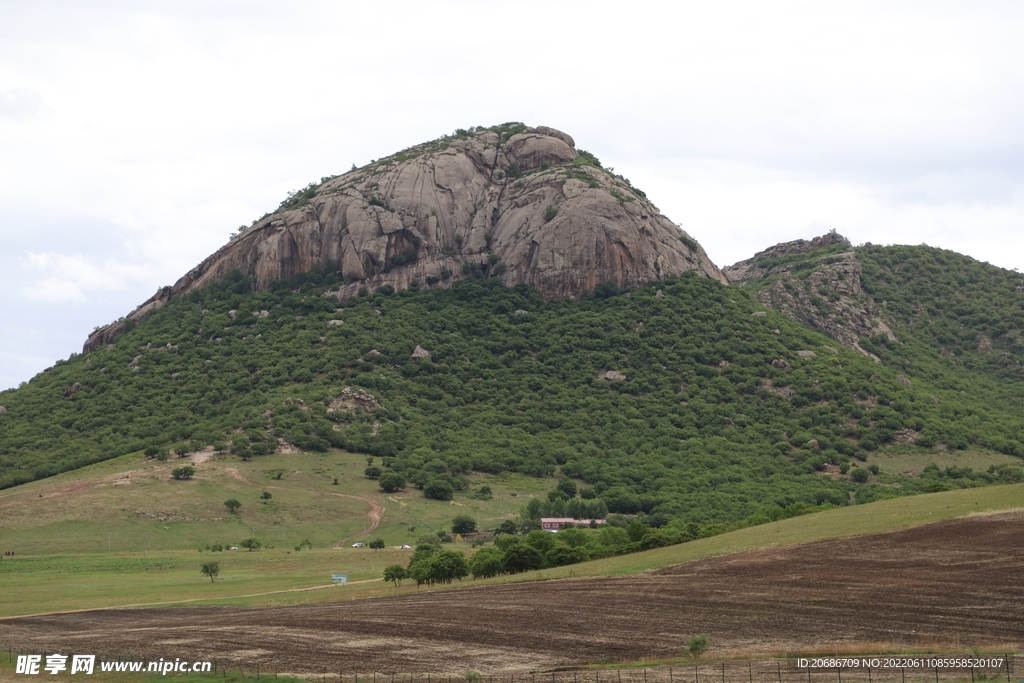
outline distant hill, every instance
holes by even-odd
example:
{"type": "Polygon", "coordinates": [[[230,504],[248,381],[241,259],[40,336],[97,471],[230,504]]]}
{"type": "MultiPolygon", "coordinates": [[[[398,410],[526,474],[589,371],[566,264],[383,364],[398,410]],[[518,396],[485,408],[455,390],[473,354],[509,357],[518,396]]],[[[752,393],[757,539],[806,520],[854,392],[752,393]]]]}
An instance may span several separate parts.
{"type": "MultiPolygon", "coordinates": [[[[84,353],[57,364],[21,388],[0,393],[0,486],[11,486],[126,453],[217,445],[254,459],[280,449],[323,450],[331,446],[376,456],[418,488],[439,480],[458,494],[466,471],[561,474],[578,480],[590,505],[644,517],[654,525],[765,520],[818,506],[839,506],[920,492],[1022,480],[1024,474],[1011,458],[1023,456],[1020,275],[928,247],[854,247],[838,234],[776,246],[722,272],[626,180],[607,172],[562,132],[516,124],[461,132],[306,188],[132,314],[91,336],[84,353]],[[999,455],[992,467],[879,467],[881,453],[895,457],[944,456],[952,451],[999,455]]],[[[553,493],[545,509],[559,517],[570,503],[553,493]]]]}

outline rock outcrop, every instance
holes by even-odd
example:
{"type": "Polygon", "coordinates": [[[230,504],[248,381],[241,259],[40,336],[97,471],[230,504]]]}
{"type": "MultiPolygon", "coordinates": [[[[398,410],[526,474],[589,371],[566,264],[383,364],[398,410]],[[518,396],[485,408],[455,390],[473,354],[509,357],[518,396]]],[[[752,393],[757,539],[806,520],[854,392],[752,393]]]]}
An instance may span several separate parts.
{"type": "Polygon", "coordinates": [[[874,301],[863,289],[861,283],[862,267],[852,246],[846,238],[833,231],[809,241],[799,240],[780,244],[758,253],[754,257],[722,269],[733,284],[751,283],[758,287],[756,296],[763,304],[831,337],[845,346],[870,356],[859,344],[860,337],[884,334],[891,340],[897,340],[891,329],[878,315],[874,301]]]}
{"type": "Polygon", "coordinates": [[[544,298],[578,297],[606,282],[621,287],[635,287],[660,278],[690,271],[726,283],[726,279],[695,241],[667,218],[626,180],[603,169],[593,156],[577,151],[573,137],[551,128],[509,124],[488,129],[465,131],[402,152],[292,194],[275,213],[262,218],[169,287],[165,287],[126,318],[92,333],[85,345],[86,352],[112,342],[131,321],[138,321],[174,297],[217,280],[236,269],[250,276],[257,291],[274,281],[316,268],[334,268],[345,282],[335,294],[340,300],[353,296],[363,287],[445,286],[458,279],[497,277],[508,285],[533,284],[544,298]]]}

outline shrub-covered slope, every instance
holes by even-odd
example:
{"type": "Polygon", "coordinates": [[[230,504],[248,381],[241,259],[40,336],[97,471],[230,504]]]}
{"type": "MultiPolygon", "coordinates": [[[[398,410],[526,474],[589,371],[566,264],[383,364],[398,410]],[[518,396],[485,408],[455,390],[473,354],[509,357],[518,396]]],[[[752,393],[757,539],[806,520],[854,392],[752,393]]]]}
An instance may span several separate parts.
{"type": "Polygon", "coordinates": [[[863,266],[862,282],[865,290],[876,301],[883,316],[889,319],[899,343],[878,335],[864,342],[888,364],[912,367],[955,389],[996,397],[1024,399],[1024,275],[993,266],[951,251],[923,246],[865,247],[855,250],[863,266]]]}
{"type": "Polygon", "coordinates": [[[312,272],[257,293],[240,273],[174,300],[105,348],[61,362],[18,389],[0,393],[0,479],[5,487],[146,447],[228,443],[255,458],[284,442],[315,450],[333,446],[384,456],[388,465],[420,485],[439,477],[457,485],[465,470],[561,473],[586,481],[612,512],[647,512],[704,523],[735,520],[795,503],[840,505],[892,495],[1017,479],[1019,469],[931,471],[920,480],[853,467],[864,454],[909,434],[930,434],[933,444],[965,441],[1019,455],[1022,421],[1014,405],[987,403],[980,397],[887,367],[763,307],[744,291],[695,276],[684,276],[621,295],[609,286],[584,301],[544,301],[526,286],[507,288],[495,281],[457,283],[450,289],[377,293],[338,304],[334,276],[312,272]]]}

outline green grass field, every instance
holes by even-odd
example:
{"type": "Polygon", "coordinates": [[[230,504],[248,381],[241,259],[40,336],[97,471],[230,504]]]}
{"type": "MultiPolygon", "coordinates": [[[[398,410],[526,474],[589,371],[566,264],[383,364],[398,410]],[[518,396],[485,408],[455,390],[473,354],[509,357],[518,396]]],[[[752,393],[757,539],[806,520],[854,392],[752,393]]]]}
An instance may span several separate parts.
{"type": "MultiPolygon", "coordinates": [[[[544,495],[556,480],[472,475],[472,489],[488,483],[495,495],[488,501],[459,495],[451,502],[427,500],[414,489],[387,496],[362,475],[366,457],[335,451],[325,454],[278,454],[244,462],[232,456],[218,456],[198,465],[194,481],[172,481],[168,472],[182,462],[159,463],[129,456],[0,492],[0,550],[15,550],[15,556],[0,559],[4,595],[0,603],[0,616],[131,605],[168,604],[276,605],[341,600],[419,590],[408,583],[397,589],[378,580],[385,565],[407,561],[410,551],[397,548],[425,533],[448,527],[453,516],[462,512],[478,518],[485,529],[514,514],[530,496],[544,495]],[[235,544],[253,534],[265,544],[260,550],[211,552],[205,546],[235,544]],[[386,509],[379,529],[364,535],[370,504],[355,497],[371,499],[386,509]],[[381,551],[351,548],[351,542],[380,536],[389,546],[381,551]],[[202,562],[218,561],[221,573],[213,584],[199,572],[202,562]],[[352,585],[330,586],[331,573],[346,573],[352,585]],[[237,515],[226,511],[222,502],[234,497],[243,503],[237,515]],[[306,538],[313,544],[313,550],[293,548],[306,538]],[[332,544],[354,535],[336,550],[332,544]],[[272,494],[266,503],[260,497],[264,490],[272,494]]],[[[567,577],[624,575],[717,555],[770,546],[894,530],[962,515],[1024,506],[1024,485],[959,490],[877,502],[784,520],[671,547],[521,575],[491,579],[484,583],[567,577]]],[[[470,553],[469,544],[455,545],[470,553]]]]}

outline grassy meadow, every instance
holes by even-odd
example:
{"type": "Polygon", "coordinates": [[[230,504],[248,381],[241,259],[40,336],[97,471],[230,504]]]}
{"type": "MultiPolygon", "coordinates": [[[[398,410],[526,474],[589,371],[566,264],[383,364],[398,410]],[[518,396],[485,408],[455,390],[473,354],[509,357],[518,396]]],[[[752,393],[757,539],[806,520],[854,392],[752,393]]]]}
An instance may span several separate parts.
{"type": "MultiPolygon", "coordinates": [[[[363,475],[367,457],[334,450],[324,454],[276,454],[246,462],[233,456],[215,456],[197,464],[195,481],[172,481],[169,471],[183,461],[160,462],[129,456],[0,492],[0,550],[14,550],[15,556],[0,559],[0,575],[4,588],[0,616],[134,605],[174,604],[271,605],[331,601],[417,591],[409,581],[397,588],[380,580],[384,566],[407,562],[411,552],[398,547],[426,533],[446,528],[456,513],[477,516],[482,528],[492,528],[533,496],[544,496],[557,480],[516,475],[471,475],[474,490],[486,482],[493,490],[493,499],[479,500],[460,494],[448,502],[425,499],[415,488],[387,495],[363,475]],[[254,534],[264,544],[259,550],[211,552],[206,545],[233,545],[254,534]],[[364,534],[371,505],[364,498],[385,507],[380,528],[364,534]],[[214,583],[199,573],[201,564],[217,560],[221,572],[214,583]],[[351,548],[352,541],[384,538],[386,549],[351,548]],[[351,584],[343,587],[330,584],[331,573],[346,573],[351,584]],[[222,505],[230,497],[243,503],[235,515],[222,505]],[[294,547],[308,538],[313,549],[294,547]]],[[[748,549],[899,529],[963,515],[1024,506],[1024,485],[1007,485],[949,491],[838,508],[650,551],[472,583],[486,583],[568,577],[623,575],[748,549]]],[[[456,548],[472,553],[470,544],[455,544],[456,548]]]]}

